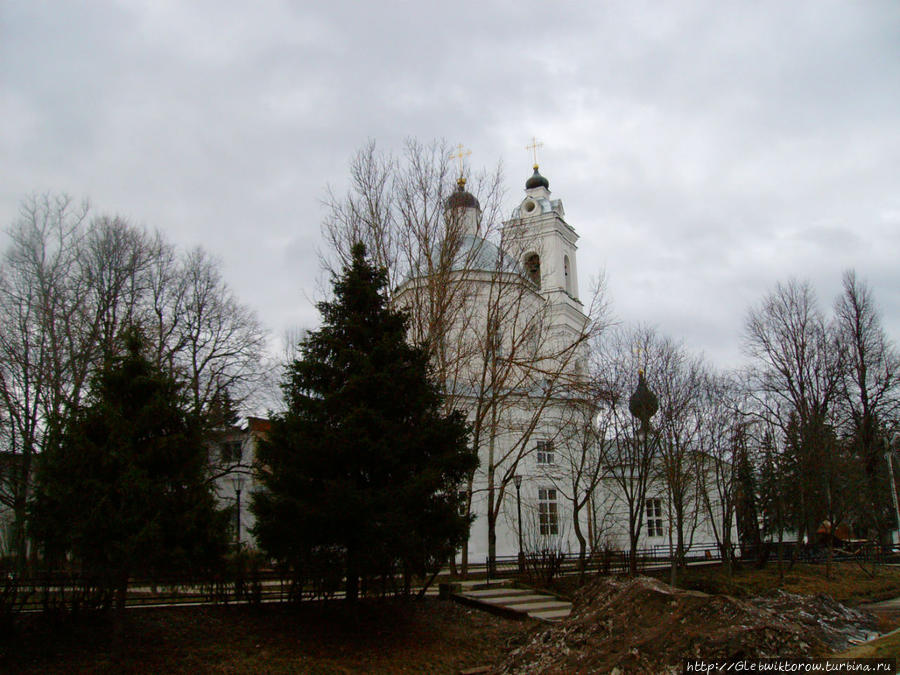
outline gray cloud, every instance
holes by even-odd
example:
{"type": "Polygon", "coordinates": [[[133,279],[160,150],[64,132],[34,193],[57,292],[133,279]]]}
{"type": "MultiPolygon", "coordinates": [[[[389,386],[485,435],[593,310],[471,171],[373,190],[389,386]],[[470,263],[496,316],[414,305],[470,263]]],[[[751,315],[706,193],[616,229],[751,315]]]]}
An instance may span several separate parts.
{"type": "Polygon", "coordinates": [[[579,234],[582,283],[605,267],[615,308],[621,318],[647,321],[726,366],[739,360],[738,337],[746,309],[779,279],[809,277],[826,308],[839,288],[841,270],[854,267],[872,283],[892,335],[900,335],[900,286],[896,263],[900,249],[900,40],[900,6],[892,2],[610,2],[586,9],[581,3],[463,2],[439,9],[408,3],[130,3],[5,2],[0,19],[0,155],[0,223],[12,222],[21,196],[34,191],[66,191],[156,228],[185,245],[202,244],[223,259],[227,279],[277,334],[289,324],[315,322],[316,257],[326,184],[342,192],[350,156],[369,139],[396,150],[407,136],[463,142],[473,149],[472,168],[506,166],[508,210],[518,199],[531,165],[523,146],[533,134],[545,142],[540,163],[579,234]]]}

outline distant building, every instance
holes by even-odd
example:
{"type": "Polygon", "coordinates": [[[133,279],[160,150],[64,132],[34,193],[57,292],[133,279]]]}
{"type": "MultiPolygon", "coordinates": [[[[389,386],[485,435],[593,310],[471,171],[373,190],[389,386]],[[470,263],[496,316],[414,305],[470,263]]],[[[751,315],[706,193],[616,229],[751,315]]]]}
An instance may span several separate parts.
{"type": "Polygon", "coordinates": [[[215,432],[210,447],[210,467],[216,496],[221,506],[231,510],[232,516],[230,534],[233,543],[256,549],[256,542],[251,530],[255,524],[255,519],[249,507],[251,494],[259,487],[255,477],[257,449],[259,441],[271,429],[269,420],[249,416],[238,425],[224,427],[215,432]]]}
{"type": "MultiPolygon", "coordinates": [[[[723,505],[715,484],[715,470],[711,463],[719,460],[698,452],[691,452],[693,456],[685,459],[687,481],[682,500],[683,506],[682,524],[684,549],[687,554],[692,549],[709,549],[724,540],[723,519],[723,505]]],[[[650,471],[642,513],[638,548],[652,555],[667,555],[677,547],[677,518],[674,512],[662,460],[657,458],[650,471]]],[[[594,527],[600,547],[620,551],[629,549],[628,507],[622,485],[625,474],[622,466],[605,466],[592,500],[592,515],[595,519],[594,527]]],[[[731,513],[730,542],[738,553],[740,544],[735,514],[731,513]]]]}

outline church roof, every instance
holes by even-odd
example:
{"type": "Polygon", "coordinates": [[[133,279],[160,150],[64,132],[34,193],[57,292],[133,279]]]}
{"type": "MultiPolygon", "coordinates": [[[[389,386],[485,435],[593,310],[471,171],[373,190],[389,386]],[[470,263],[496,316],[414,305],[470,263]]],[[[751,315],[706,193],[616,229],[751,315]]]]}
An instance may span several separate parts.
{"type": "Polygon", "coordinates": [[[522,274],[522,270],[515,258],[502,252],[500,248],[493,243],[483,238],[473,235],[464,235],[461,239],[459,249],[456,253],[452,269],[459,270],[485,271],[490,272],[500,270],[511,273],[522,274]]]}

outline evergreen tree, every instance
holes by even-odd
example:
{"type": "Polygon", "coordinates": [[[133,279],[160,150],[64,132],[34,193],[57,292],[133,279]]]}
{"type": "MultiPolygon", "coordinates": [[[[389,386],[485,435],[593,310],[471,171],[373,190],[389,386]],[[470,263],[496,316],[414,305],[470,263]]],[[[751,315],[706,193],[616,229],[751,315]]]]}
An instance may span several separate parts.
{"type": "Polygon", "coordinates": [[[86,404],[78,408],[66,425],[59,442],[40,455],[35,496],[32,506],[32,532],[50,562],[70,553],[86,577],[115,593],[117,607],[123,608],[129,576],[195,572],[217,562],[225,551],[227,515],[217,510],[206,477],[207,452],[197,417],[189,413],[183,387],[142,355],[143,341],[137,329],[126,329],[119,351],[95,377],[86,404]]]}
{"type": "Polygon", "coordinates": [[[749,557],[759,557],[761,553],[760,547],[761,543],[760,528],[758,513],[759,492],[757,482],[757,476],[749,456],[750,450],[742,435],[742,441],[735,449],[736,477],[735,516],[741,550],[749,557]]]}
{"type": "Polygon", "coordinates": [[[407,316],[390,308],[385,294],[386,273],[368,263],[363,244],[352,249],[352,262],[334,282],[334,300],[318,304],[324,324],[300,342],[300,357],[290,365],[283,387],[287,411],[273,420],[271,432],[258,450],[264,489],[253,496],[253,509],[257,518],[255,533],[264,550],[287,565],[302,579],[322,556],[338,562],[348,599],[359,597],[360,585],[379,577],[387,584],[401,574],[408,586],[411,575],[422,575],[441,567],[463,541],[470,522],[458,512],[458,488],[478,462],[474,453],[466,448],[467,428],[460,413],[440,414],[440,390],[431,380],[426,350],[406,343],[407,316]]]}

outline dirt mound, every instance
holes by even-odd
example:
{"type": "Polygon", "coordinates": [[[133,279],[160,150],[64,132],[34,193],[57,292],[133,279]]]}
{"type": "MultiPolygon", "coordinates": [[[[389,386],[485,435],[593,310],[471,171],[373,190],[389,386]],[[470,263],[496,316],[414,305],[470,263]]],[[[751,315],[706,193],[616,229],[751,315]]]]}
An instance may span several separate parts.
{"type": "Polygon", "coordinates": [[[713,659],[776,657],[825,654],[846,645],[850,637],[861,636],[864,629],[875,630],[875,617],[842,606],[826,596],[804,597],[782,592],[752,601],[677,589],[653,578],[639,577],[632,579],[598,579],[582,589],[576,598],[572,615],[562,623],[536,630],[523,646],[511,652],[498,671],[508,673],[681,672],[682,659],[693,657],[713,659]]]}
{"type": "Polygon", "coordinates": [[[877,634],[878,622],[874,615],[847,607],[825,594],[810,596],[800,595],[776,590],[774,593],[754,598],[749,602],[762,609],[767,610],[778,616],[787,617],[793,622],[810,628],[833,651],[843,651],[853,643],[870,638],[877,634]]]}

